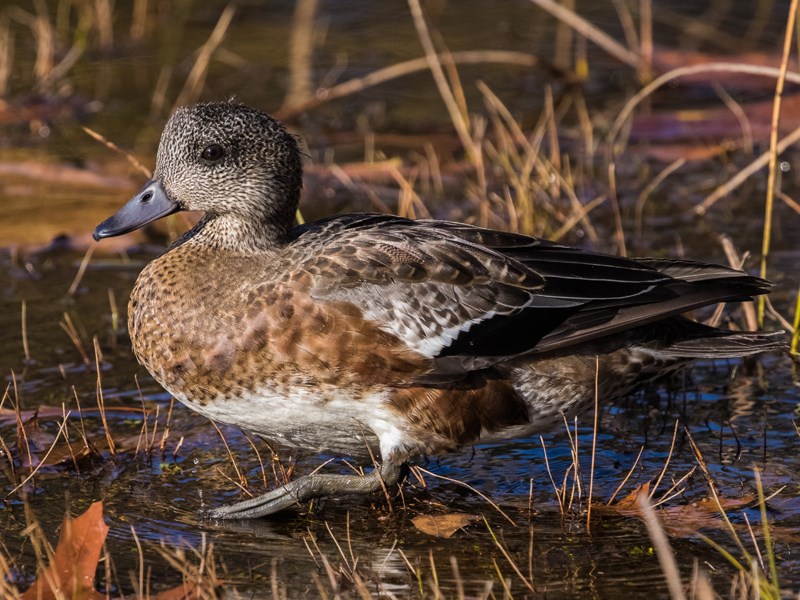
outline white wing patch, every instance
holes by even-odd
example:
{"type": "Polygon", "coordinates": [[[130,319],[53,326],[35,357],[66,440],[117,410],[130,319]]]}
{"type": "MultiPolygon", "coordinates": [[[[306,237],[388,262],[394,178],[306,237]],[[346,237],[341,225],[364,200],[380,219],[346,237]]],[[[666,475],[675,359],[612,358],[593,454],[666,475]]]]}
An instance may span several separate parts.
{"type": "MultiPolygon", "coordinates": [[[[534,303],[536,297],[531,293],[526,302],[512,304],[498,299],[503,295],[488,286],[461,287],[452,285],[431,283],[413,284],[398,282],[394,284],[380,285],[365,283],[354,288],[341,288],[326,294],[326,298],[346,301],[361,309],[364,318],[374,322],[380,329],[397,337],[410,349],[428,358],[435,358],[462,334],[470,330],[473,326],[496,317],[516,314],[534,303]]],[[[515,301],[521,299],[517,295],[515,301]]]]}
{"type": "MultiPolygon", "coordinates": [[[[448,326],[444,319],[431,321],[416,317],[413,324],[405,323],[398,320],[383,322],[379,325],[381,329],[398,337],[410,348],[427,358],[433,358],[439,355],[441,351],[449,346],[461,333],[469,331],[472,326],[494,317],[497,313],[491,310],[477,318],[467,321],[462,321],[455,325],[448,326]]],[[[365,315],[368,318],[373,319],[368,310],[365,315]]]]}
{"type": "Polygon", "coordinates": [[[475,300],[476,291],[452,286],[437,286],[438,303],[432,302],[415,311],[408,297],[401,294],[390,294],[395,290],[383,288],[381,301],[362,308],[365,317],[376,322],[382,330],[398,337],[411,349],[428,358],[436,357],[463,333],[467,332],[474,326],[497,316],[515,314],[533,303],[533,296],[524,304],[512,306],[498,301],[489,311],[473,306],[470,300],[475,300]]]}

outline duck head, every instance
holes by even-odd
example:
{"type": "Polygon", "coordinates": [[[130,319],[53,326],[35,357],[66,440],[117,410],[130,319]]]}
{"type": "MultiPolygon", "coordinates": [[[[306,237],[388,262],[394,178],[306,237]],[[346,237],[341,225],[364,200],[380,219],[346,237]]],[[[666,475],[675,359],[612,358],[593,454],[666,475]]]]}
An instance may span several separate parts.
{"type": "Polygon", "coordinates": [[[293,224],[302,185],[302,164],[296,139],[277,121],[260,111],[234,102],[216,102],[198,104],[177,109],[168,122],[161,136],[153,178],[115,214],[97,226],[93,234],[95,241],[127,233],[168,215],[183,210],[206,212],[206,221],[221,219],[225,221],[228,229],[279,237],[288,233],[293,224]]]}

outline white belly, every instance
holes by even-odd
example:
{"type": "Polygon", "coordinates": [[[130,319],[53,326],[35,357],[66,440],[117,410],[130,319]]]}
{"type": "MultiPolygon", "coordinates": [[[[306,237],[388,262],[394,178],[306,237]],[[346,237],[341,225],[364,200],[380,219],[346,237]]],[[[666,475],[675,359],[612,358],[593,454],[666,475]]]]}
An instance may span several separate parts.
{"type": "Polygon", "coordinates": [[[377,458],[407,445],[406,437],[399,427],[398,416],[386,407],[385,394],[379,393],[354,399],[340,392],[322,395],[301,389],[287,396],[277,394],[271,390],[252,392],[244,391],[238,395],[203,404],[193,403],[181,393],[172,393],[176,398],[194,410],[215,421],[237,426],[282,446],[305,449],[310,451],[338,453],[358,457],[369,457],[370,450],[377,458]]]}

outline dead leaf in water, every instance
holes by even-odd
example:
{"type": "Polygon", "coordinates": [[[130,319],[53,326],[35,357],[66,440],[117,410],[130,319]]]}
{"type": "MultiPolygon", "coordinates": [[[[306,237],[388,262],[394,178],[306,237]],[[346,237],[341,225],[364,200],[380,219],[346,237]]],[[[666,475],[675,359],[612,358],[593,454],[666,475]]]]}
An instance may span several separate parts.
{"type": "Polygon", "coordinates": [[[22,596],[22,600],[32,600],[37,599],[46,600],[64,597],[86,599],[105,599],[107,595],[97,592],[94,588],[94,578],[102,547],[109,529],[103,520],[103,502],[95,502],[85,513],[75,518],[65,518],[59,542],[53,556],[53,562],[41,573],[33,584],[22,596]]]}
{"type": "MultiPolygon", "coordinates": [[[[756,499],[752,493],[738,498],[728,498],[720,497],[718,501],[712,498],[706,498],[687,504],[678,504],[659,508],[656,512],[664,528],[670,535],[684,537],[693,535],[702,529],[720,529],[728,527],[725,521],[721,516],[720,508],[724,511],[734,510],[753,504],[756,499]]],[[[597,505],[592,509],[602,513],[614,513],[626,516],[640,516],[639,504],[639,497],[650,494],[650,483],[648,482],[637,487],[625,497],[610,505],[597,505]]]]}
{"type": "Polygon", "coordinates": [[[480,520],[481,516],[462,513],[450,513],[438,515],[426,515],[415,517],[412,521],[413,525],[420,531],[426,534],[443,538],[450,538],[460,529],[473,522],[480,520]]]}
{"type": "Polygon", "coordinates": [[[626,496],[615,503],[604,507],[623,514],[638,513],[638,506],[639,498],[643,495],[649,495],[650,489],[650,483],[649,481],[638,486],[626,496]]]}
{"type": "Polygon", "coordinates": [[[22,466],[32,468],[39,464],[40,460],[39,455],[45,453],[48,449],[55,441],[56,437],[49,433],[42,430],[37,410],[33,414],[26,420],[17,422],[17,444],[22,466]]]}
{"type": "MultiPolygon", "coordinates": [[[[94,579],[103,545],[109,530],[103,519],[103,502],[95,502],[81,515],[75,518],[65,518],[59,541],[54,553],[52,563],[43,570],[29,589],[20,596],[21,600],[54,600],[68,598],[83,600],[106,600],[107,595],[96,591],[94,579]]],[[[199,600],[202,592],[197,585],[185,583],[151,597],[155,600],[199,600]]]]}
{"type": "Polygon", "coordinates": [[[665,530],[673,536],[689,536],[695,534],[701,529],[722,529],[728,526],[720,514],[720,508],[726,512],[730,510],[741,508],[754,503],[756,499],[752,493],[739,498],[719,498],[719,504],[715,499],[707,498],[688,504],[682,504],[665,507],[660,514],[665,530]]]}

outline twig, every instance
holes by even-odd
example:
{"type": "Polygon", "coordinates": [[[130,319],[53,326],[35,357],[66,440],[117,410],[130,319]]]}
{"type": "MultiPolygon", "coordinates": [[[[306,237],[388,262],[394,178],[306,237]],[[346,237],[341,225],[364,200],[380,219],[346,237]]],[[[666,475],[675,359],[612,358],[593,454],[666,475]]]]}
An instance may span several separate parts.
{"type": "Polygon", "coordinates": [[[117,145],[106,138],[101,134],[87,127],[82,126],[83,131],[88,135],[108,148],[124,157],[133,167],[144,175],[148,180],[152,176],[151,171],[144,166],[141,162],[128,152],[124,150],[117,145]]]}
{"type": "MultiPolygon", "coordinates": [[[[313,97],[302,103],[287,105],[274,113],[275,117],[281,120],[288,120],[298,114],[330,101],[350,95],[395,79],[428,69],[429,65],[427,57],[420,57],[380,68],[362,77],[354,78],[328,88],[319,88],[313,97]]],[[[513,65],[531,68],[543,65],[542,60],[537,56],[522,52],[494,50],[474,50],[449,53],[449,59],[455,64],[484,64],[488,63],[513,65]]],[[[438,53],[436,56],[439,61],[445,60],[446,53],[438,53]]]]}
{"type": "Polygon", "coordinates": [[[72,412],[67,412],[64,419],[60,425],[52,444],[39,462],[33,469],[29,475],[8,493],[5,497],[9,497],[31,480],[41,467],[46,463],[47,459],[55,447],[59,438],[63,434],[68,445],[69,441],[66,431],[67,419],[72,412]]]}
{"type": "Polygon", "coordinates": [[[192,102],[199,94],[204,84],[210,61],[214,53],[222,42],[235,13],[236,9],[233,4],[229,4],[222,13],[214,29],[205,44],[201,47],[196,60],[175,103],[175,108],[192,102]]]}
{"type": "Polygon", "coordinates": [[[567,9],[553,0],[530,0],[535,4],[561,21],[565,22],[583,36],[600,47],[609,54],[626,64],[634,68],[638,68],[641,59],[640,55],[624,47],[604,32],[574,12],[567,9]]]}
{"type": "MultiPolygon", "coordinates": [[[[622,128],[636,107],[656,90],[673,80],[684,76],[702,73],[713,73],[728,72],[776,78],[780,77],[780,69],[776,68],[738,63],[720,62],[709,63],[676,68],[658,77],[638,92],[623,106],[610,130],[607,140],[609,152],[614,153],[614,144],[622,128]]],[[[786,72],[786,81],[794,83],[800,83],[800,73],[786,72]]]]}
{"type": "Polygon", "coordinates": [[[666,472],[673,454],[675,444],[679,425],[679,421],[677,418],[675,424],[669,452],[658,478],[652,488],[649,497],[652,499],[666,472]]]}
{"type": "Polygon", "coordinates": [[[27,305],[26,300],[23,299],[21,303],[21,329],[23,349],[26,363],[30,363],[31,360],[29,348],[27,332],[27,305]]]}
{"type": "Polygon", "coordinates": [[[287,63],[289,74],[288,87],[284,103],[285,107],[300,104],[308,101],[311,96],[312,57],[314,44],[314,20],[318,5],[318,0],[299,0],[296,4],[289,39],[289,54],[287,63]]]}
{"type": "Polygon", "coordinates": [[[440,57],[435,48],[422,11],[420,0],[408,0],[419,38],[425,52],[427,62],[435,82],[464,148],[471,156],[476,155],[475,143],[472,138],[467,121],[460,109],[442,68],[440,57]]]}
{"type": "Polygon", "coordinates": [[[500,507],[487,496],[475,488],[464,482],[456,479],[434,473],[418,466],[419,470],[433,477],[463,486],[479,496],[485,500],[512,525],[515,526],[517,525],[500,507]]]}
{"type": "Polygon", "coordinates": [[[536,589],[531,581],[523,575],[521,571],[506,549],[502,545],[497,538],[488,521],[484,515],[483,520],[495,544],[515,572],[523,583],[530,591],[535,593],[536,589]]]}
{"type": "Polygon", "coordinates": [[[74,296],[86,271],[94,251],[96,248],[96,244],[92,244],[87,249],[86,253],[85,253],[75,277],[67,292],[68,296],[74,296]]]}
{"type": "Polygon", "coordinates": [[[99,412],[100,410],[101,421],[103,425],[108,447],[112,455],[116,456],[116,446],[107,421],[102,387],[101,374],[102,355],[97,337],[93,337],[93,344],[95,356],[95,365],[97,374],[96,385],[96,396],[99,412]]]}
{"type": "Polygon", "coordinates": [[[644,446],[642,446],[631,468],[626,475],[626,476],[614,492],[608,501],[607,500],[606,506],[610,506],[613,501],[618,494],[627,482],[633,473],[640,459],[644,449],[644,446]]]}
{"type": "MultiPolygon", "coordinates": [[[[739,171],[724,184],[720,186],[700,203],[694,207],[693,212],[699,216],[704,215],[708,210],[712,206],[719,200],[727,195],[737,188],[752,175],[769,163],[772,152],[767,150],[745,167],[739,171]]],[[[800,141],[800,126],[780,140],[777,145],[775,152],[779,154],[783,152],[789,147],[800,141]]]]}

